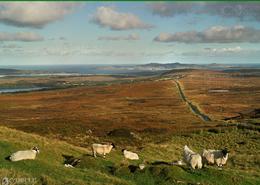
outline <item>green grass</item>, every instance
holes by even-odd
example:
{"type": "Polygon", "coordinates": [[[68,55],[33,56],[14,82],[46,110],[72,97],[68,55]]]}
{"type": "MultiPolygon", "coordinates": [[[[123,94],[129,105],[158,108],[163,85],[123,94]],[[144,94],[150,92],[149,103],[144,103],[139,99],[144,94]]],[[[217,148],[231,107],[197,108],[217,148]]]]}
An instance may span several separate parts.
{"type": "MultiPolygon", "coordinates": [[[[258,154],[260,150],[259,138],[260,134],[256,131],[242,130],[235,129],[218,133],[214,133],[205,131],[189,134],[183,134],[168,136],[168,138],[160,142],[144,142],[144,149],[138,149],[132,146],[126,147],[132,150],[137,151],[140,155],[141,160],[136,162],[127,161],[123,159],[120,146],[109,154],[104,160],[103,157],[93,158],[89,149],[74,146],[61,141],[46,138],[3,127],[0,128],[0,181],[2,177],[16,178],[23,177],[36,178],[38,184],[55,184],[59,185],[66,184],[74,185],[88,184],[95,185],[102,184],[107,185],[111,184],[138,185],[155,185],[159,184],[164,185],[171,184],[196,184],[198,183],[207,185],[220,184],[231,185],[235,184],[240,185],[260,184],[260,166],[258,154]],[[204,148],[220,148],[227,146],[231,151],[230,158],[227,165],[221,170],[214,166],[207,167],[200,170],[192,170],[185,166],[181,167],[162,165],[151,165],[151,162],[158,161],[165,161],[170,162],[174,160],[178,160],[182,158],[182,148],[185,144],[189,145],[193,150],[199,152],[204,148]],[[40,153],[35,160],[29,161],[9,162],[3,158],[18,150],[28,149],[37,145],[40,149],[40,153]],[[65,168],[63,164],[63,159],[62,154],[79,157],[83,160],[77,168],[65,168]],[[137,165],[144,160],[149,162],[144,170],[137,170],[133,173],[128,169],[128,165],[137,165]]],[[[150,137],[147,134],[140,137],[150,137]]],[[[155,141],[155,138],[149,138],[155,141]]]]}
{"type": "Polygon", "coordinates": [[[85,149],[73,146],[66,143],[54,140],[50,140],[45,138],[30,134],[28,134],[18,131],[1,127],[0,136],[1,141],[0,144],[0,178],[5,176],[10,177],[27,177],[36,178],[41,185],[43,181],[47,181],[47,184],[80,184],[129,184],[125,182],[125,181],[113,176],[106,173],[102,173],[101,171],[94,168],[84,169],[75,169],[65,168],[63,164],[63,159],[62,154],[67,154],[77,156],[88,153],[89,152],[85,149]],[[38,146],[40,149],[40,153],[34,161],[29,161],[9,162],[4,159],[13,152],[19,150],[31,148],[33,146],[38,146]]]}

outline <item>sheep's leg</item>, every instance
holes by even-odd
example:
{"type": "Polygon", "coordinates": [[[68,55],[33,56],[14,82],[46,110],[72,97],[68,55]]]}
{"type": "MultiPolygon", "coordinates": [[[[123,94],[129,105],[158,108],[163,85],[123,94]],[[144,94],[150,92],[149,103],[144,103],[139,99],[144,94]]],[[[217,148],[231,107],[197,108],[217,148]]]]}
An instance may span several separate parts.
{"type": "Polygon", "coordinates": [[[197,166],[198,169],[200,169],[204,166],[200,163],[198,163],[197,166]]]}
{"type": "Polygon", "coordinates": [[[95,159],[97,156],[96,157],[96,153],[97,152],[93,151],[93,155],[95,159]]]}
{"type": "Polygon", "coordinates": [[[106,154],[104,152],[103,157],[104,158],[106,158],[106,154]]]}
{"type": "Polygon", "coordinates": [[[219,170],[220,170],[224,169],[222,168],[222,164],[220,163],[217,164],[219,170]]]}

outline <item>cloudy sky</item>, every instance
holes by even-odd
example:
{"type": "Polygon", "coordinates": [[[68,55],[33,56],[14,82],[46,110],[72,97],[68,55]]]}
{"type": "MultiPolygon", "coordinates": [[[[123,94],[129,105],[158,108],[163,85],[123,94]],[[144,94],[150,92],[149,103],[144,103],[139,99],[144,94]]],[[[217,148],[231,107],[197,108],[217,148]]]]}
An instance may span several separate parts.
{"type": "Polygon", "coordinates": [[[191,63],[260,63],[260,3],[255,2],[233,3],[221,2],[217,3],[203,2],[169,2],[165,3],[133,2],[116,2],[58,3],[54,2],[20,3],[11,2],[7,3],[0,3],[0,65],[32,65],[55,64],[140,64],[153,62],[164,63],[172,62],[191,63]]]}

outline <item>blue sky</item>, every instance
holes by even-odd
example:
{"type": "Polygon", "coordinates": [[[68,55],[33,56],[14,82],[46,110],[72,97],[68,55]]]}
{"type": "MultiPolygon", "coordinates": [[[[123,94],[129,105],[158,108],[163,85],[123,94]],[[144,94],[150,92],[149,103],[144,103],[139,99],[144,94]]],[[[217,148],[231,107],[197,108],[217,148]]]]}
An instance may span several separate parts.
{"type": "Polygon", "coordinates": [[[171,2],[164,3],[134,2],[107,2],[99,3],[95,2],[79,3],[31,3],[0,3],[0,65],[38,65],[61,64],[141,64],[153,62],[164,63],[176,62],[187,63],[260,63],[260,3],[211,3],[199,2],[195,3],[185,2],[181,3],[171,2]]]}

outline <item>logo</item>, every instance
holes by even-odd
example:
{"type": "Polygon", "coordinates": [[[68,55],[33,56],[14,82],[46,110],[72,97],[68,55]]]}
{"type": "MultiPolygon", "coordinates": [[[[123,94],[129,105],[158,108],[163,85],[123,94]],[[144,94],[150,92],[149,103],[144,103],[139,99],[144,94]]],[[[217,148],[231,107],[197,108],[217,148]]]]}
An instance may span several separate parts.
{"type": "Polygon", "coordinates": [[[4,177],[3,176],[2,181],[0,185],[35,185],[37,183],[37,179],[35,178],[12,178],[4,177]]]}
{"type": "Polygon", "coordinates": [[[2,177],[2,185],[9,185],[9,181],[8,177],[4,177],[3,179],[2,177]]]}

